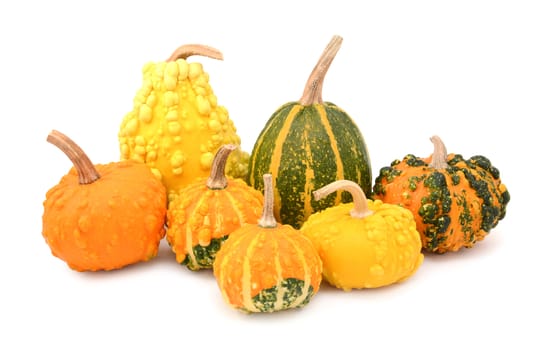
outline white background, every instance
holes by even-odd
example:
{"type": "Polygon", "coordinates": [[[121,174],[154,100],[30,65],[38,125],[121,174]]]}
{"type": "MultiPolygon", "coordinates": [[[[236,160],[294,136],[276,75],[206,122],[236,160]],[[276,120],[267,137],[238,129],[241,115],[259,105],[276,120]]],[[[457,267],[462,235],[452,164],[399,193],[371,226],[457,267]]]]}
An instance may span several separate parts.
{"type": "Polygon", "coordinates": [[[448,349],[490,348],[541,349],[542,302],[541,273],[541,197],[540,122],[543,112],[543,11],[539,1],[279,1],[180,1],[116,2],[3,1],[0,7],[0,112],[1,124],[0,299],[0,348],[114,349],[249,348],[307,348],[321,346],[373,349],[391,348],[448,349]],[[338,104],[355,119],[365,138],[370,152],[374,176],[393,160],[410,153],[426,157],[433,149],[428,137],[438,133],[452,152],[467,156],[485,154],[500,171],[512,197],[506,217],[488,237],[472,249],[440,256],[428,256],[416,274],[404,283],[380,289],[344,292],[325,285],[304,309],[264,315],[246,315],[225,306],[211,272],[194,273],[179,265],[165,243],[154,261],[107,273],[76,273],[52,256],[41,235],[42,202],[46,193],[70,167],[68,159],[44,139],[53,127],[75,139],[96,164],[118,160],[117,132],[122,118],[132,107],[132,98],[141,85],[141,69],[146,62],[166,59],[177,46],[189,43],[207,44],[223,51],[224,62],[203,58],[188,59],[202,62],[220,103],[228,109],[242,139],[242,147],[249,152],[262,126],[279,105],[299,98],[312,67],[334,33],[345,39],[325,79],[324,99],[338,104]]]}

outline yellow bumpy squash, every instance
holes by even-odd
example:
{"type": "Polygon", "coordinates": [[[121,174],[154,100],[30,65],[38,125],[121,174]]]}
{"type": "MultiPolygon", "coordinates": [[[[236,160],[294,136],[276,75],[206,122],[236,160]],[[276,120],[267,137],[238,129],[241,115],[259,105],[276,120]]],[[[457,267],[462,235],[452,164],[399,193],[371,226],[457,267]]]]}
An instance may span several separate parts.
{"type": "Polygon", "coordinates": [[[416,272],[424,259],[421,249],[421,239],[416,227],[415,219],[410,211],[397,205],[368,200],[359,185],[349,180],[337,180],[313,192],[315,199],[318,200],[338,190],[345,190],[350,192],[353,198],[353,203],[342,203],[311,215],[301,228],[301,232],[311,240],[317,249],[323,263],[323,278],[335,287],[345,290],[381,287],[406,280],[416,272]]]}
{"type": "MultiPolygon", "coordinates": [[[[176,192],[198,178],[208,176],[215,153],[222,145],[229,144],[240,145],[240,138],[226,108],[218,105],[216,97],[209,83],[209,75],[204,71],[201,62],[187,62],[186,58],[194,54],[222,60],[221,52],[211,47],[199,45],[184,45],[175,50],[168,60],[155,63],[147,63],[143,68],[143,84],[134,98],[132,111],[126,114],[122,122],[118,135],[122,160],[131,159],[147,163],[155,175],[159,177],[167,188],[169,199],[173,199],[176,192]]],[[[226,168],[226,173],[233,178],[244,178],[247,173],[248,153],[241,151],[239,148],[230,155],[226,168]]]]}

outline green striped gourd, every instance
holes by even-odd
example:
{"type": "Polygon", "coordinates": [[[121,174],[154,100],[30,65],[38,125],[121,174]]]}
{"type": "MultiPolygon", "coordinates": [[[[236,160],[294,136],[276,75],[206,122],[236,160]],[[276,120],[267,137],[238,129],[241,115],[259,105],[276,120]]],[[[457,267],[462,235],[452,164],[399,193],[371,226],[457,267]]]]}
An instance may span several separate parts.
{"type": "Polygon", "coordinates": [[[369,155],[363,136],[352,118],[343,110],[331,102],[323,102],[322,95],[323,79],[342,42],[341,36],[334,36],[324,51],[306,83],[303,95],[299,101],[286,103],[273,113],[255,143],[249,160],[248,183],[256,189],[263,190],[263,174],[271,173],[274,181],[275,197],[274,215],[282,224],[289,224],[296,228],[300,227],[311,214],[331,206],[352,201],[351,195],[346,191],[340,191],[321,201],[315,201],[312,197],[312,191],[334,181],[344,179],[356,182],[367,194],[371,193],[372,177],[369,155]]]}

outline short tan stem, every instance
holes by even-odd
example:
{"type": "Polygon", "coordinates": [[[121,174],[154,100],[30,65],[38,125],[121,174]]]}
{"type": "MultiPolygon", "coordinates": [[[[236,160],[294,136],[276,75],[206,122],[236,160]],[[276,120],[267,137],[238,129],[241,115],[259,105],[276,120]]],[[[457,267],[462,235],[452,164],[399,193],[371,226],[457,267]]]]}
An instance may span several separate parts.
{"type": "Polygon", "coordinates": [[[304,106],[321,103],[323,102],[322,97],[322,92],[323,82],[326,74],[342,43],[343,38],[335,34],[323,52],[307,81],[305,87],[303,94],[299,102],[304,106]]]}
{"type": "Polygon", "coordinates": [[[225,189],[228,184],[228,180],[225,174],[225,168],[229,154],[238,147],[232,144],[228,144],[220,147],[215,156],[212,165],[210,175],[206,182],[207,187],[213,190],[218,190],[225,189]]]}
{"type": "Polygon", "coordinates": [[[223,56],[220,51],[212,47],[203,45],[195,44],[186,44],[188,45],[183,45],[177,48],[166,61],[171,62],[175,61],[178,59],[185,59],[191,56],[197,55],[219,60],[223,60],[223,56]]]}
{"type": "Polygon", "coordinates": [[[445,169],[448,167],[447,158],[447,151],[445,146],[442,140],[437,136],[432,136],[430,139],[434,146],[434,151],[431,162],[429,165],[431,168],[438,169],[445,169]]]}
{"type": "Polygon", "coordinates": [[[94,182],[100,178],[100,175],[93,164],[84,152],[75,142],[65,135],[58,131],[52,130],[47,137],[47,141],[62,150],[71,161],[77,171],[80,184],[89,184],[94,182]]]}
{"type": "Polygon", "coordinates": [[[264,203],[263,212],[261,217],[258,222],[258,225],[265,228],[273,228],[277,227],[277,222],[274,216],[274,191],[271,174],[263,174],[264,188],[264,203]]]}
{"type": "Polygon", "coordinates": [[[314,197],[317,201],[328,195],[339,190],[346,190],[352,195],[353,199],[354,208],[350,211],[351,216],[355,218],[363,218],[372,214],[373,213],[368,207],[367,199],[363,191],[359,185],[352,181],[348,180],[337,180],[313,192],[314,197]]]}

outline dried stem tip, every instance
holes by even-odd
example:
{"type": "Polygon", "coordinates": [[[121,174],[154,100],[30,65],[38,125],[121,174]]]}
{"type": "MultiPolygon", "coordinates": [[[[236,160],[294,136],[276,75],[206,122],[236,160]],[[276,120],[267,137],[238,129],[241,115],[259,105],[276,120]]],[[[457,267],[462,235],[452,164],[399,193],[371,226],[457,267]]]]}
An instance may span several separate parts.
{"type": "Polygon", "coordinates": [[[339,190],[346,190],[352,195],[354,207],[350,213],[353,218],[363,218],[372,214],[373,213],[368,207],[367,199],[363,191],[359,185],[352,181],[348,180],[337,180],[313,192],[315,200],[319,200],[328,195],[339,190]]]}
{"type": "Polygon", "coordinates": [[[277,227],[277,222],[274,216],[274,192],[272,176],[271,174],[263,174],[264,188],[264,203],[263,212],[261,217],[258,222],[258,225],[265,228],[273,228],[277,227]]]}
{"type": "Polygon", "coordinates": [[[232,144],[228,144],[220,147],[215,156],[212,165],[210,175],[206,182],[207,187],[213,190],[218,190],[225,189],[228,184],[228,180],[225,174],[225,168],[229,154],[237,148],[237,146],[232,144]]]}
{"type": "Polygon", "coordinates": [[[447,151],[445,146],[442,140],[437,136],[432,136],[430,139],[434,146],[434,151],[431,162],[429,165],[431,168],[438,169],[445,169],[448,167],[447,158],[447,151]]]}
{"type": "Polygon", "coordinates": [[[47,141],[62,150],[71,161],[77,171],[79,178],[79,184],[89,184],[94,182],[100,178],[100,176],[93,164],[85,153],[75,142],[65,135],[58,131],[52,130],[47,137],[47,141]]]}
{"type": "Polygon", "coordinates": [[[185,59],[190,56],[197,55],[219,60],[223,60],[223,56],[220,51],[212,47],[203,45],[195,44],[186,44],[188,45],[183,45],[177,48],[165,62],[172,62],[178,59],[185,59]]]}
{"type": "Polygon", "coordinates": [[[322,92],[323,82],[326,74],[342,43],[343,38],[335,34],[323,52],[307,81],[305,87],[303,94],[299,102],[304,106],[321,103],[323,102],[322,97],[322,92]]]}

